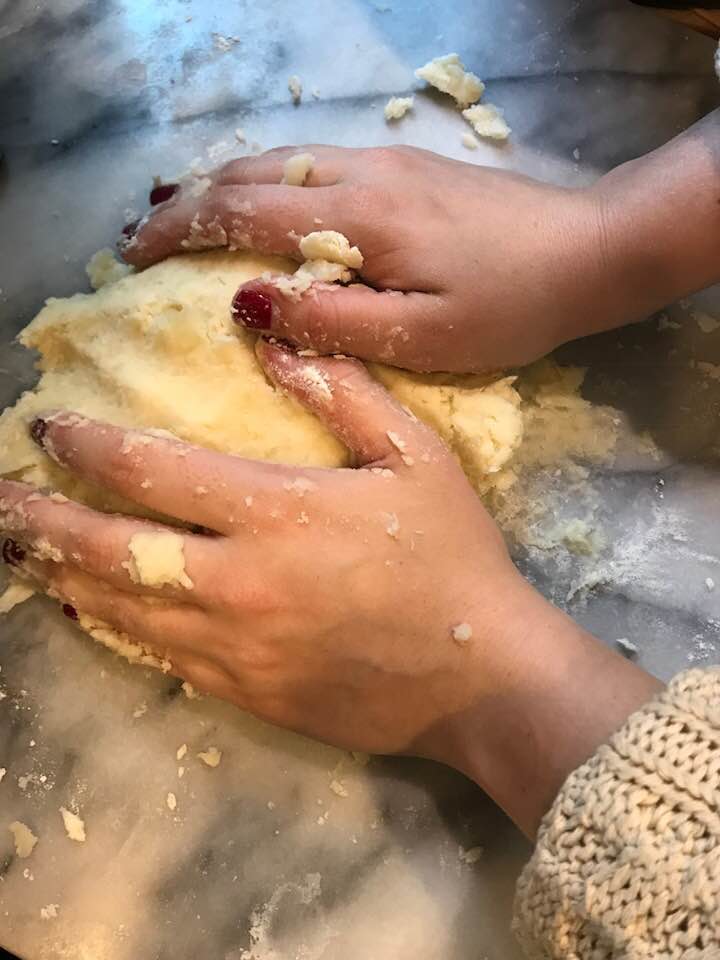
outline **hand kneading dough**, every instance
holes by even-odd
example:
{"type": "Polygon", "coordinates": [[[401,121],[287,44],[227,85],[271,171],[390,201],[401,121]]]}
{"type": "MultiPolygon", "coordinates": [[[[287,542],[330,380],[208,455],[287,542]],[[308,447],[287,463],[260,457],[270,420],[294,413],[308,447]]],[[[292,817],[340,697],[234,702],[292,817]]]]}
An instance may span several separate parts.
{"type": "MultiPolygon", "coordinates": [[[[19,337],[23,344],[40,351],[40,383],[0,416],[0,474],[48,488],[102,510],[145,515],[144,509],[80,480],[58,466],[31,442],[27,425],[34,416],[60,408],[126,427],[167,431],[194,444],[247,457],[298,465],[343,466],[350,462],[349,453],[315,417],[268,383],[255,358],[255,336],[232,323],[229,306],[238,285],[269,270],[289,273],[296,265],[285,261],[243,253],[209,252],[183,255],[105,285],[94,294],[80,294],[67,299],[52,299],[19,337]]],[[[377,365],[371,370],[409,410],[436,429],[456,454],[479,494],[503,485],[504,469],[523,436],[520,398],[510,377],[416,375],[377,365]]],[[[175,583],[192,588],[173,534],[170,541],[130,545],[127,566],[134,579],[147,584],[175,583]]],[[[168,669],[169,665],[80,611],[80,625],[95,638],[132,660],[168,669]]],[[[124,453],[132,455],[133,437],[127,439],[124,453]]]]}

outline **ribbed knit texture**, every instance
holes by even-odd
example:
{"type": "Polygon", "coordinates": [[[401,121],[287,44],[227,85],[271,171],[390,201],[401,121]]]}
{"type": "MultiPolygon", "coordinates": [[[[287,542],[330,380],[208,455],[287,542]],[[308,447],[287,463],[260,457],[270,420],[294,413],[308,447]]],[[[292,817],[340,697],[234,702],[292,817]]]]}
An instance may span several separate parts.
{"type": "Polygon", "coordinates": [[[720,960],[720,667],[681,673],[661,696],[630,717],[624,727],[585,764],[569,777],[540,829],[536,850],[518,883],[514,930],[530,960],[720,960]]]}

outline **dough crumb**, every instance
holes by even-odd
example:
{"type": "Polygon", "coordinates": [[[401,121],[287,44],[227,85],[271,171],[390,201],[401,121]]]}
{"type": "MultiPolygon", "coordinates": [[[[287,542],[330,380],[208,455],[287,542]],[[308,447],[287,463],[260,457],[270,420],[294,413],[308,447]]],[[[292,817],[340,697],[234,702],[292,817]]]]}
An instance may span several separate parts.
{"type": "Polygon", "coordinates": [[[402,118],[409,110],[413,108],[414,102],[414,97],[399,97],[393,96],[388,101],[384,108],[384,115],[386,120],[397,120],[402,118]]]}
{"type": "Polygon", "coordinates": [[[349,794],[346,788],[342,782],[334,778],[330,783],[330,790],[338,796],[342,798],[347,798],[349,794]]]}
{"type": "Polygon", "coordinates": [[[246,141],[246,136],[245,132],[243,128],[237,127],[234,134],[238,143],[244,144],[246,141]]]}
{"type": "Polygon", "coordinates": [[[13,580],[7,587],[0,597],[0,615],[7,614],[16,606],[24,602],[35,594],[35,588],[17,580],[13,580]]]}
{"type": "Polygon", "coordinates": [[[479,100],[485,89],[483,82],[474,74],[466,70],[458,54],[452,53],[434,59],[415,71],[415,76],[441,91],[454,97],[460,107],[467,107],[479,100]]]}
{"type": "Polygon", "coordinates": [[[200,699],[200,695],[190,683],[185,681],[181,684],[181,688],[185,694],[187,699],[200,699]]]}
{"type": "Polygon", "coordinates": [[[471,625],[465,622],[464,622],[457,625],[452,628],[452,636],[456,643],[463,645],[468,643],[472,637],[473,633],[471,625]]]}
{"type": "Polygon", "coordinates": [[[302,237],[299,244],[300,251],[307,260],[325,260],[357,270],[362,267],[364,259],[357,246],[351,246],[347,238],[340,232],[329,230],[315,231],[302,237]]]}
{"type": "Polygon", "coordinates": [[[477,134],[482,137],[502,141],[507,140],[512,130],[505,120],[501,109],[491,104],[477,104],[462,111],[463,116],[470,123],[477,134]]]}
{"type": "Polygon", "coordinates": [[[382,516],[384,521],[387,534],[394,539],[399,539],[400,524],[397,515],[394,513],[383,513],[382,516]]]}
{"type": "Polygon", "coordinates": [[[48,905],[40,909],[40,915],[42,920],[46,920],[53,919],[57,918],[59,910],[59,904],[48,904],[48,905]]]}
{"type": "Polygon", "coordinates": [[[2,767],[0,769],[0,783],[1,783],[7,772],[6,768],[2,767]]]}
{"type": "Polygon", "coordinates": [[[133,582],[146,586],[159,588],[166,585],[181,586],[190,590],[194,584],[185,571],[184,544],[183,537],[170,531],[164,532],[151,531],[133,534],[128,545],[130,559],[121,564],[127,570],[133,582]]]}
{"type": "Polygon", "coordinates": [[[480,846],[476,846],[466,850],[461,845],[458,850],[458,859],[463,863],[470,865],[477,863],[482,857],[484,853],[484,849],[480,846]]]}
{"type": "Polygon", "coordinates": [[[174,812],[177,807],[177,799],[175,794],[169,791],[166,798],[166,803],[169,810],[174,812]]]}
{"type": "Polygon", "coordinates": [[[187,744],[183,743],[177,750],[176,753],[176,759],[179,761],[183,759],[186,755],[188,751],[187,744]]]}
{"type": "Polygon", "coordinates": [[[133,272],[133,268],[117,259],[110,248],[103,248],[95,253],[86,264],[85,270],[93,290],[98,290],[105,285],[119,281],[133,272]]]}
{"type": "Polygon", "coordinates": [[[288,80],[288,90],[289,90],[294,104],[299,105],[302,98],[302,83],[300,79],[297,75],[292,75],[288,80]]]}
{"type": "Polygon", "coordinates": [[[9,831],[13,835],[16,855],[21,859],[25,859],[29,857],[39,839],[35,836],[27,825],[19,821],[14,821],[9,826],[9,831]]]}
{"type": "Polygon", "coordinates": [[[715,588],[715,583],[713,579],[709,577],[705,579],[705,585],[708,591],[713,591],[715,588]]]}
{"type": "Polygon", "coordinates": [[[315,156],[309,152],[304,152],[292,156],[286,160],[283,166],[283,177],[281,182],[288,185],[299,186],[303,186],[315,162],[315,156]]]}
{"type": "Polygon", "coordinates": [[[78,842],[85,842],[86,838],[85,825],[81,817],[64,807],[60,807],[60,811],[65,829],[68,837],[72,840],[78,842]]]}
{"type": "Polygon", "coordinates": [[[214,768],[218,767],[221,761],[222,756],[222,752],[214,746],[209,746],[206,751],[197,754],[198,758],[209,767],[214,768]]]}
{"type": "Polygon", "coordinates": [[[464,132],[461,139],[463,146],[470,150],[474,150],[478,149],[479,143],[475,135],[469,132],[464,132]]]}
{"type": "Polygon", "coordinates": [[[720,326],[720,322],[707,314],[699,312],[695,314],[695,319],[700,330],[705,334],[710,334],[716,331],[720,326]]]}

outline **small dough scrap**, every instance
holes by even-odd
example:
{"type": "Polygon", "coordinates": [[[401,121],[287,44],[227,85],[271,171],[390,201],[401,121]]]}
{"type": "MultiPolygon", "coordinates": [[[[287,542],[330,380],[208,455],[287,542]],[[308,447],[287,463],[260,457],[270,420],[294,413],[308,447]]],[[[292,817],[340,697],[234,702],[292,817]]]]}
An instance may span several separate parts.
{"type": "Polygon", "coordinates": [[[327,260],[308,260],[303,263],[292,276],[281,274],[272,278],[273,285],[284,295],[290,299],[296,301],[316,282],[329,283],[341,282],[348,283],[353,279],[353,271],[339,263],[334,263],[327,260]]]}
{"type": "Polygon", "coordinates": [[[15,851],[17,856],[22,859],[28,858],[31,854],[38,840],[27,825],[19,821],[15,821],[10,824],[8,828],[14,839],[15,851]]]}
{"type": "Polygon", "coordinates": [[[184,542],[182,535],[169,531],[151,531],[133,534],[128,545],[130,559],[121,565],[128,571],[133,582],[146,586],[159,588],[166,585],[173,586],[181,586],[190,590],[194,584],[185,571],[184,542]]]}
{"type": "Polygon", "coordinates": [[[388,101],[384,108],[384,115],[386,120],[397,120],[402,118],[409,110],[413,108],[414,100],[414,96],[404,97],[399,97],[393,96],[388,101]]]}
{"type": "Polygon", "coordinates": [[[477,104],[462,111],[463,116],[468,120],[477,134],[482,137],[502,141],[507,140],[512,130],[505,120],[501,109],[491,104],[477,104]]]}
{"type": "Polygon", "coordinates": [[[133,272],[133,268],[117,259],[113,251],[109,248],[103,248],[94,254],[88,262],[85,269],[91,285],[95,291],[108,284],[122,279],[133,272]]]}
{"type": "Polygon", "coordinates": [[[474,74],[466,70],[458,54],[453,53],[434,59],[415,71],[415,75],[437,89],[454,97],[460,107],[466,107],[478,101],[484,92],[485,86],[481,80],[474,74]]]}
{"type": "Polygon", "coordinates": [[[216,746],[209,746],[206,750],[197,754],[198,758],[209,767],[214,768],[218,767],[221,761],[222,753],[216,746]]]}
{"type": "Polygon", "coordinates": [[[13,578],[3,593],[0,597],[0,615],[9,613],[14,607],[24,602],[35,594],[36,588],[17,579],[13,578]]]}
{"type": "Polygon", "coordinates": [[[60,807],[60,811],[68,838],[76,842],[85,842],[86,838],[85,825],[81,817],[64,807],[60,807]]]}
{"type": "Polygon", "coordinates": [[[315,231],[302,237],[299,245],[300,251],[307,260],[324,260],[343,265],[351,269],[358,270],[363,266],[364,258],[356,245],[351,247],[347,238],[341,233],[331,230],[315,231]]]}
{"type": "Polygon", "coordinates": [[[289,90],[294,104],[299,105],[302,98],[302,83],[300,79],[297,75],[291,75],[288,80],[288,90],[289,90]]]}
{"type": "Polygon", "coordinates": [[[469,132],[465,132],[462,136],[461,141],[464,147],[471,150],[478,150],[479,142],[473,134],[469,132]]]}
{"type": "Polygon", "coordinates": [[[307,178],[315,163],[315,156],[309,152],[304,152],[292,156],[286,160],[283,166],[283,174],[282,183],[295,186],[303,186],[307,178]]]}

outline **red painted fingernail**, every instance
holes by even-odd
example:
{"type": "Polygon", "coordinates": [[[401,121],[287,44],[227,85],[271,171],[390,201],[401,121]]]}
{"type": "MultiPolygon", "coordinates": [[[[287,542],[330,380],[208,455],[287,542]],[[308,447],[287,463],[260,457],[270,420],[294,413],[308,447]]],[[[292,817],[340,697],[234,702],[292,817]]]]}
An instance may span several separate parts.
{"type": "Polygon", "coordinates": [[[140,220],[136,220],[126,224],[122,229],[122,236],[128,241],[133,238],[136,232],[141,221],[140,220]]]}
{"type": "Polygon", "coordinates": [[[172,198],[179,188],[179,184],[175,183],[163,184],[157,186],[152,189],[149,195],[149,202],[151,206],[155,206],[172,198]]]}
{"type": "Polygon", "coordinates": [[[235,322],[253,330],[269,330],[272,323],[272,310],[273,306],[271,298],[260,291],[241,287],[234,296],[231,307],[231,315],[235,322]]]}
{"type": "Polygon", "coordinates": [[[2,548],[2,555],[4,562],[15,567],[24,561],[26,554],[25,550],[14,540],[9,538],[4,541],[2,548]]]}
{"type": "Polygon", "coordinates": [[[40,418],[35,418],[31,423],[29,428],[31,437],[36,444],[42,448],[44,448],[44,440],[48,427],[48,422],[40,418]]]}
{"type": "Polygon", "coordinates": [[[72,605],[68,603],[64,603],[62,606],[62,611],[65,616],[72,620],[77,621],[78,619],[78,612],[72,605]]]}

